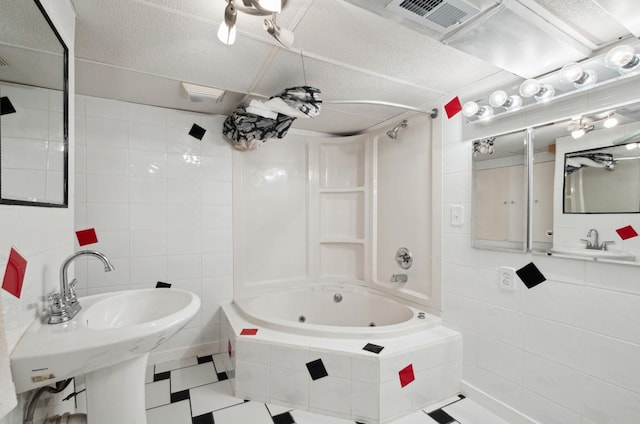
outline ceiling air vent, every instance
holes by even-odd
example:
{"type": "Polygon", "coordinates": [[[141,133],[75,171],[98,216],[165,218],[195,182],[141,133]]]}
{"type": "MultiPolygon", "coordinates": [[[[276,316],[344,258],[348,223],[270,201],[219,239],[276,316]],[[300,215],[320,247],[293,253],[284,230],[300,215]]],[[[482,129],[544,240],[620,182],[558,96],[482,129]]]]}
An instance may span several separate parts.
{"type": "Polygon", "coordinates": [[[467,20],[479,12],[478,9],[461,0],[392,0],[387,6],[388,10],[403,17],[411,20],[440,33],[443,34],[454,28],[454,26],[467,20]]]}
{"type": "Polygon", "coordinates": [[[0,59],[0,67],[5,67],[9,65],[8,62],[6,62],[1,56],[0,59]]]}

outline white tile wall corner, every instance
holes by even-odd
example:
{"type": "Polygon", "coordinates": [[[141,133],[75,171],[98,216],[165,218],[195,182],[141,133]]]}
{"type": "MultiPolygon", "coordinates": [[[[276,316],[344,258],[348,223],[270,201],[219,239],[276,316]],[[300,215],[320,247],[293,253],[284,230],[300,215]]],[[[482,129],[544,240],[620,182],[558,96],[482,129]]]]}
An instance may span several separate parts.
{"type": "Polygon", "coordinates": [[[201,310],[187,327],[158,349],[162,351],[182,349],[202,344],[226,345],[220,342],[220,322],[219,305],[231,301],[233,294],[232,248],[231,147],[223,138],[221,132],[223,118],[93,97],[77,96],[76,128],[78,144],[76,160],[77,199],[75,229],[95,228],[99,242],[88,247],[100,250],[113,259],[116,271],[105,274],[99,265],[88,259],[78,267],[79,291],[84,294],[153,287],[160,280],[195,293],[202,299],[201,310]],[[201,141],[191,137],[188,133],[194,123],[208,130],[201,141]]]}
{"type": "Polygon", "coordinates": [[[471,171],[470,141],[463,142],[460,134],[461,118],[443,121],[443,188],[434,187],[446,193],[442,207],[443,219],[442,267],[443,319],[445,325],[461,331],[464,338],[463,387],[486,399],[498,410],[501,403],[517,411],[523,422],[529,422],[526,417],[546,423],[605,423],[637,421],[640,411],[640,372],[637,361],[640,345],[640,291],[637,281],[638,267],[545,257],[536,255],[471,249],[471,225],[467,219],[462,227],[450,226],[448,212],[453,203],[472,206],[468,177],[471,171]],[[519,281],[515,292],[500,291],[497,285],[498,267],[504,265],[517,269],[533,261],[548,280],[529,290],[519,281]]]}

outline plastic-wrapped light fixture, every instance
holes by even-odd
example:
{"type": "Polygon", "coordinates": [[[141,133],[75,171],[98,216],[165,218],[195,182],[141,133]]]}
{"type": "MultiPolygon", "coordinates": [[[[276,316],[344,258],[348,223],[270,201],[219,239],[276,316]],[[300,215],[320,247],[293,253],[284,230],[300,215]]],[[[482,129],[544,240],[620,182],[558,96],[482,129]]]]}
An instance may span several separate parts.
{"type": "Polygon", "coordinates": [[[573,84],[575,88],[582,88],[594,84],[597,80],[597,73],[592,70],[584,70],[580,64],[576,63],[569,63],[562,68],[560,72],[560,81],[573,84]]]}
{"type": "Polygon", "coordinates": [[[507,110],[516,110],[522,106],[522,99],[520,96],[516,95],[509,96],[505,91],[499,90],[491,93],[489,100],[489,104],[493,107],[503,107],[507,110]]]}
{"type": "Polygon", "coordinates": [[[493,116],[493,108],[488,105],[480,105],[476,102],[471,101],[464,104],[462,108],[463,115],[469,118],[473,117],[477,117],[479,119],[487,119],[493,116]]]}
{"type": "Polygon", "coordinates": [[[605,66],[616,70],[622,74],[629,73],[638,70],[640,67],[640,58],[636,55],[633,47],[626,45],[620,45],[610,50],[605,57],[604,62],[605,66]]]}
{"type": "Polygon", "coordinates": [[[548,100],[552,98],[555,94],[555,88],[548,84],[544,84],[534,79],[528,79],[521,83],[519,88],[519,92],[522,97],[533,97],[536,102],[543,102],[548,100]]]}

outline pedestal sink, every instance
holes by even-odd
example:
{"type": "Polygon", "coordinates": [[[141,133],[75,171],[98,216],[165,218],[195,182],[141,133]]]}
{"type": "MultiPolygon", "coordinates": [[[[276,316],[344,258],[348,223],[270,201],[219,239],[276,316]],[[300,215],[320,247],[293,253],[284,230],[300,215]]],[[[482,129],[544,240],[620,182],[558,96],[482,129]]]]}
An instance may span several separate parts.
{"type": "Polygon", "coordinates": [[[145,424],[146,420],[144,380],[148,353],[183,328],[195,315],[200,307],[200,299],[193,293],[177,289],[163,288],[116,292],[80,298],[81,310],[72,320],[59,324],[47,324],[47,315],[31,324],[11,354],[11,366],[14,382],[18,393],[84,374],[86,379],[88,424],[125,423],[145,424]]]}

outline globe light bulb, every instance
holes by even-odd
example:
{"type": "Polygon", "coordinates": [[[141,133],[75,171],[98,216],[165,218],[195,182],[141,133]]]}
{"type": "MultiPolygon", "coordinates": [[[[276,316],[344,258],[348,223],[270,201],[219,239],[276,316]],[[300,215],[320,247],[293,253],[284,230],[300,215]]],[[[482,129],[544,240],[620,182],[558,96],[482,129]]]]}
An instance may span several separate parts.
{"type": "Polygon", "coordinates": [[[467,117],[472,117],[476,115],[476,114],[479,110],[479,105],[475,102],[471,101],[465,103],[462,108],[463,115],[467,117]]]}
{"type": "Polygon", "coordinates": [[[597,75],[595,71],[591,70],[584,70],[580,64],[576,63],[569,63],[562,68],[560,72],[560,81],[573,84],[575,88],[582,88],[594,84],[597,80],[597,75]]]}
{"type": "Polygon", "coordinates": [[[620,45],[610,50],[605,57],[604,62],[605,66],[616,70],[622,74],[632,72],[638,69],[640,64],[640,58],[636,55],[633,47],[626,45],[620,45]]]}

